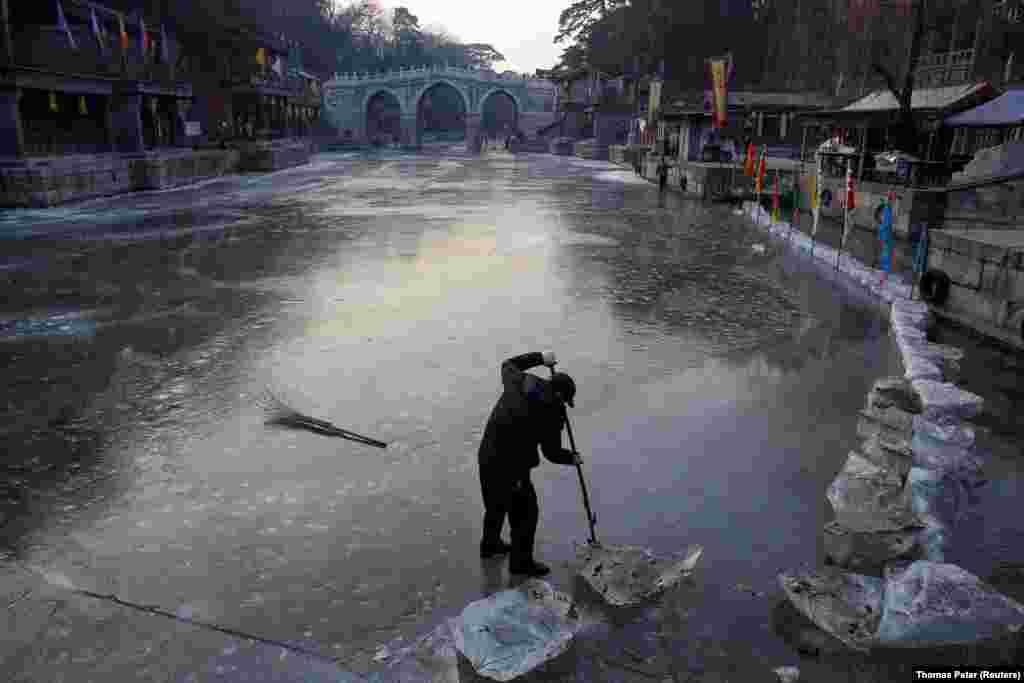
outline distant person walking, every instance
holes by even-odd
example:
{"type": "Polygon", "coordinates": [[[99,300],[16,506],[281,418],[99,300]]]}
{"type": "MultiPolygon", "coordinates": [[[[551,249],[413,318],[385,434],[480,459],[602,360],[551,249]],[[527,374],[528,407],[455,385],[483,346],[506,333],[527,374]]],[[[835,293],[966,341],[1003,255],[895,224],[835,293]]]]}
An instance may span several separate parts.
{"type": "Polygon", "coordinates": [[[664,192],[667,186],[668,174],[668,165],[666,157],[662,156],[659,162],[658,171],[659,192],[664,192]]]}

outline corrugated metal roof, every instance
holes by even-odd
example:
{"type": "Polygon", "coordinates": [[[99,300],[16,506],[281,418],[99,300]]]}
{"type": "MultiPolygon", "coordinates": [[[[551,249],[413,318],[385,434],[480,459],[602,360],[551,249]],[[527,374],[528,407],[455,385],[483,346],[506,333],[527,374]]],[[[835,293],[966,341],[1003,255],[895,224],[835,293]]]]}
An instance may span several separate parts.
{"type": "Polygon", "coordinates": [[[993,127],[1017,125],[1024,122],[1024,89],[1009,91],[997,98],[982,105],[946,119],[944,124],[948,126],[981,127],[993,127]]]}
{"type": "MultiPolygon", "coordinates": [[[[988,82],[927,89],[915,89],[912,94],[911,109],[928,109],[941,110],[947,108],[992,86],[988,82]]],[[[900,105],[893,94],[887,90],[874,92],[841,109],[842,112],[864,112],[898,110],[900,105]]]]}

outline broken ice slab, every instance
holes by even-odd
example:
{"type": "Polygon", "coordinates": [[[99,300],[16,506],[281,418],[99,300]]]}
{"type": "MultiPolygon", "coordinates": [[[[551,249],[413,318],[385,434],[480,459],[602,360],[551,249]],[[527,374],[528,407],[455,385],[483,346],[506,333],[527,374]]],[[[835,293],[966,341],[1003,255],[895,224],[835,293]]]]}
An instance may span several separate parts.
{"type": "Polygon", "coordinates": [[[909,441],[912,435],[914,415],[895,407],[881,409],[870,407],[859,411],[858,433],[863,439],[878,436],[895,443],[909,441]]]}
{"type": "Polygon", "coordinates": [[[903,480],[913,465],[913,452],[909,449],[904,449],[879,437],[875,437],[865,441],[860,447],[860,454],[868,460],[877,466],[895,473],[903,480]]]}
{"type": "Polygon", "coordinates": [[[648,549],[630,546],[598,546],[589,545],[580,547],[578,553],[583,565],[578,574],[612,606],[626,606],[639,604],[654,597],[677,584],[693,572],[703,552],[703,547],[699,545],[690,545],[681,560],[655,557],[648,549]]]}
{"type": "Polygon", "coordinates": [[[914,313],[921,314],[930,312],[930,308],[927,303],[920,301],[915,301],[904,300],[893,303],[893,313],[914,313]]]}
{"type": "Polygon", "coordinates": [[[912,456],[914,465],[926,469],[937,470],[943,472],[963,472],[976,473],[980,472],[984,464],[984,459],[972,446],[964,447],[935,438],[928,431],[915,431],[912,441],[912,456]]]}
{"type": "Polygon", "coordinates": [[[913,422],[914,435],[920,434],[926,436],[928,439],[963,448],[970,448],[974,446],[976,439],[975,429],[972,425],[960,423],[939,423],[931,421],[922,416],[915,416],[913,422]]]}
{"type": "Polygon", "coordinates": [[[916,559],[921,556],[920,535],[921,528],[912,528],[889,532],[859,532],[847,529],[837,522],[831,522],[824,527],[823,537],[825,554],[838,566],[859,573],[881,576],[881,571],[886,563],[899,559],[916,559]]]}
{"type": "Polygon", "coordinates": [[[843,571],[827,567],[817,571],[801,570],[780,573],[778,577],[781,586],[791,603],[818,627],[837,638],[849,647],[859,650],[868,650],[875,643],[875,635],[880,621],[883,598],[883,579],[843,571]]]}
{"type": "Polygon", "coordinates": [[[877,466],[856,452],[850,452],[846,463],[828,489],[827,497],[833,508],[838,522],[847,529],[862,532],[895,531],[919,525],[919,521],[913,510],[909,496],[904,489],[902,478],[896,473],[877,466]]]}
{"type": "Polygon", "coordinates": [[[450,621],[455,647],[470,663],[478,674],[499,681],[508,681],[531,671],[566,651],[580,627],[580,621],[570,596],[554,590],[550,584],[539,580],[528,580],[516,588],[500,592],[468,605],[459,617],[450,621]]]}
{"type": "Polygon", "coordinates": [[[868,407],[880,409],[895,407],[908,413],[917,414],[921,412],[920,400],[909,381],[902,377],[886,377],[875,381],[871,390],[868,395],[868,407]]]}
{"type": "Polygon", "coordinates": [[[878,630],[878,642],[888,647],[935,647],[970,644],[1017,634],[1024,625],[1024,607],[957,565],[920,560],[910,563],[899,563],[886,568],[882,618],[878,630]]]}
{"type": "Polygon", "coordinates": [[[916,466],[911,469],[907,479],[907,487],[915,513],[921,521],[927,525],[953,530],[966,514],[968,507],[978,502],[978,498],[973,489],[978,485],[978,480],[949,472],[921,468],[916,466]]]}
{"type": "Polygon", "coordinates": [[[915,380],[912,385],[921,398],[923,409],[922,414],[924,418],[943,425],[958,420],[971,419],[980,415],[984,407],[984,401],[982,397],[967,391],[963,390],[952,384],[926,380],[915,380]]]}
{"type": "Polygon", "coordinates": [[[946,382],[957,382],[961,372],[961,362],[965,355],[961,349],[954,347],[938,344],[916,339],[898,338],[898,342],[902,355],[906,358],[914,357],[934,364],[940,368],[946,382]]]}
{"type": "Polygon", "coordinates": [[[926,358],[912,354],[904,357],[905,375],[906,379],[911,380],[931,380],[939,382],[945,378],[942,370],[937,364],[926,358]]]}

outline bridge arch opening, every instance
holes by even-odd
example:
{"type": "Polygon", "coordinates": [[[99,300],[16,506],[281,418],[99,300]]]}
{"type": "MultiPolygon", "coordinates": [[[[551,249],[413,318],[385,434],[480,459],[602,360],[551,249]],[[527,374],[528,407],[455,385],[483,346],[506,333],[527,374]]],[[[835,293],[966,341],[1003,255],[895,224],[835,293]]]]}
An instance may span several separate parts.
{"type": "Polygon", "coordinates": [[[372,95],[367,102],[366,111],[366,132],[367,140],[372,144],[391,144],[401,139],[402,132],[401,111],[400,102],[394,94],[388,91],[382,90],[372,95]]]}
{"type": "Polygon", "coordinates": [[[487,137],[492,138],[503,139],[514,134],[519,128],[519,108],[515,99],[507,91],[499,90],[488,94],[481,105],[481,129],[487,137]]]}
{"type": "Polygon", "coordinates": [[[420,139],[424,142],[454,142],[464,140],[466,135],[466,125],[467,105],[462,93],[455,87],[449,83],[441,81],[432,85],[423,92],[417,104],[417,118],[420,131],[420,139]]]}

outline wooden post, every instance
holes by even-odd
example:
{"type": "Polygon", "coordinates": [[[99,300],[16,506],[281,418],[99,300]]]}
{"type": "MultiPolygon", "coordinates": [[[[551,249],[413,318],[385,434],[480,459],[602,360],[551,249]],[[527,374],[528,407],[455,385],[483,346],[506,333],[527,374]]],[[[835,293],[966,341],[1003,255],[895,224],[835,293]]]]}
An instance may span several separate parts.
{"type": "Polygon", "coordinates": [[[0,0],[0,23],[2,23],[2,31],[0,31],[0,41],[2,41],[2,46],[0,46],[0,65],[7,66],[13,64],[14,60],[13,48],[10,29],[9,10],[9,0],[0,0]]]}
{"type": "Polygon", "coordinates": [[[804,157],[807,138],[807,127],[803,126],[802,138],[799,162],[795,176],[794,191],[794,206],[791,220],[790,239],[793,230],[796,226],[799,207],[801,203],[802,191],[801,182],[803,174],[804,164],[804,157]]]}
{"type": "Polygon", "coordinates": [[[866,124],[861,127],[861,152],[860,165],[858,173],[858,184],[863,181],[863,177],[867,154],[867,134],[868,128],[866,124]]]}

